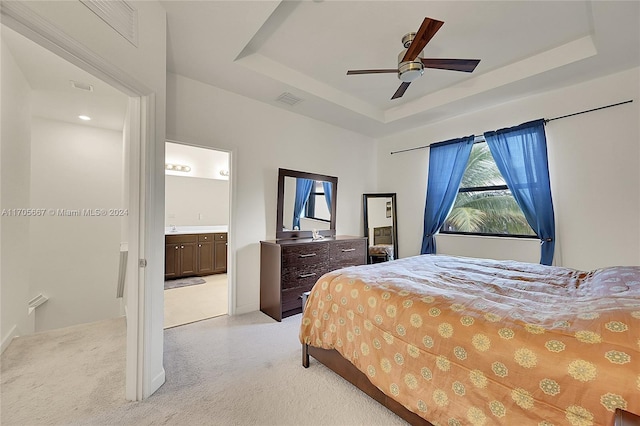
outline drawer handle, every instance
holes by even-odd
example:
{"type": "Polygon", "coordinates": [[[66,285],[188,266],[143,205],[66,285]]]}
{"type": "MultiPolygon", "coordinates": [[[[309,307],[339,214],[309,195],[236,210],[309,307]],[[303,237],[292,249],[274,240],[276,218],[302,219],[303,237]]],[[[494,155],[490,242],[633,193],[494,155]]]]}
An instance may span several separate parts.
{"type": "Polygon", "coordinates": [[[355,248],[352,248],[348,249],[342,249],[342,252],[351,252],[356,250],[355,248]]]}
{"type": "Polygon", "coordinates": [[[301,274],[300,273],[299,278],[306,278],[311,277],[316,275],[316,273],[309,273],[305,274],[301,274]]]}
{"type": "Polygon", "coordinates": [[[310,253],[308,254],[301,254],[300,253],[299,258],[304,258],[316,256],[316,253],[310,253]]]}

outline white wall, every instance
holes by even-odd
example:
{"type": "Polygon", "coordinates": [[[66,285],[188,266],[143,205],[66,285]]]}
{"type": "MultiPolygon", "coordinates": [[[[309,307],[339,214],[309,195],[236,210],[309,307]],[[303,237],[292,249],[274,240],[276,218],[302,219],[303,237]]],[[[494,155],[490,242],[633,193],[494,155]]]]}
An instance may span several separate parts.
{"type": "Polygon", "coordinates": [[[193,144],[232,151],[232,188],[235,213],[231,220],[230,246],[235,248],[236,295],[235,306],[238,313],[259,310],[259,241],[275,237],[278,168],[286,168],[338,177],[337,212],[337,234],[362,235],[362,194],[375,188],[374,152],[370,138],[243,97],[181,76],[167,74],[167,136],[171,139],[193,144]]]}
{"type": "Polygon", "coordinates": [[[81,210],[80,216],[64,216],[59,213],[31,218],[30,235],[31,251],[29,272],[32,294],[42,293],[49,297],[48,301],[36,309],[36,332],[111,318],[118,316],[120,304],[116,298],[121,216],[84,216],[82,209],[118,209],[122,207],[122,166],[123,136],[121,132],[33,117],[32,123],[31,166],[31,205],[47,209],[81,210]]]}
{"type": "Polygon", "coordinates": [[[303,230],[312,230],[310,231],[316,230],[320,231],[321,230],[330,230],[330,222],[310,218],[302,217],[300,220],[300,229],[303,230]]]}
{"type": "Polygon", "coordinates": [[[293,222],[295,202],[295,198],[297,186],[297,179],[290,177],[285,177],[284,180],[283,212],[283,228],[287,230],[293,230],[293,222]]]}
{"type": "MultiPolygon", "coordinates": [[[[551,122],[546,126],[551,184],[555,210],[557,243],[556,264],[587,270],[605,266],[624,264],[640,264],[640,134],[638,125],[639,107],[639,72],[637,68],[580,84],[548,92],[450,119],[381,140],[378,145],[378,191],[398,192],[398,221],[399,243],[407,255],[419,254],[422,235],[428,161],[428,149],[390,155],[393,151],[515,125],[538,118],[550,118],[631,99],[634,103],[551,122]]],[[[519,240],[439,235],[436,239],[439,253],[539,262],[539,242],[519,240]]]]}
{"type": "Polygon", "coordinates": [[[373,229],[377,227],[392,226],[393,222],[392,217],[387,217],[386,212],[386,207],[387,203],[392,201],[392,197],[380,198],[377,197],[373,198],[369,198],[367,202],[369,228],[373,229]]]}
{"type": "Polygon", "coordinates": [[[229,225],[229,181],[227,180],[173,176],[167,175],[165,182],[165,226],[188,226],[229,225]]]}
{"type": "MultiPolygon", "coordinates": [[[[31,139],[30,120],[30,107],[31,89],[15,61],[5,42],[1,42],[1,85],[0,186],[0,209],[16,209],[29,208],[30,154],[31,139]]],[[[2,344],[2,351],[6,348],[14,336],[32,333],[34,329],[34,316],[27,314],[28,301],[30,300],[29,285],[29,218],[25,216],[12,216],[3,214],[0,218],[0,283],[1,316],[0,320],[2,344]]]]}

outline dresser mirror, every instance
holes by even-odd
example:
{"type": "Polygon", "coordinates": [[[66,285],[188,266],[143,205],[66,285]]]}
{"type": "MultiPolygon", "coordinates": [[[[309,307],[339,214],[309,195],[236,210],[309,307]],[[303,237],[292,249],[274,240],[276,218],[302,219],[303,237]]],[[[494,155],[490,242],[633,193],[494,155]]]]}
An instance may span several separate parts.
{"type": "Polygon", "coordinates": [[[335,236],[337,186],[338,178],[324,175],[285,169],[279,169],[278,178],[278,195],[276,233],[276,239],[311,238],[314,230],[321,236],[335,236]]]}
{"type": "Polygon", "coordinates": [[[368,238],[368,253],[367,258],[368,263],[375,263],[397,259],[398,255],[397,228],[396,197],[396,193],[380,193],[376,194],[363,194],[364,232],[364,236],[368,238]]]}

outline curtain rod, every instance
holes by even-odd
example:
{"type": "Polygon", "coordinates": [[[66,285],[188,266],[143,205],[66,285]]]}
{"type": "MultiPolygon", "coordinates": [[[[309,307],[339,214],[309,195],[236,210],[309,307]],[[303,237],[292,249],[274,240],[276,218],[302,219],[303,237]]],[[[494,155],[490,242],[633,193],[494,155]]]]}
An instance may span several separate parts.
{"type": "MultiPolygon", "coordinates": [[[[569,117],[586,113],[600,110],[625,104],[633,102],[633,99],[621,102],[587,110],[582,111],[548,119],[544,120],[545,124],[551,121],[557,120],[569,117]]],[[[390,152],[391,155],[398,153],[400,153],[427,148],[431,146],[429,143],[428,145],[390,152]]],[[[476,136],[474,142],[484,141],[484,136],[476,136]]]]}

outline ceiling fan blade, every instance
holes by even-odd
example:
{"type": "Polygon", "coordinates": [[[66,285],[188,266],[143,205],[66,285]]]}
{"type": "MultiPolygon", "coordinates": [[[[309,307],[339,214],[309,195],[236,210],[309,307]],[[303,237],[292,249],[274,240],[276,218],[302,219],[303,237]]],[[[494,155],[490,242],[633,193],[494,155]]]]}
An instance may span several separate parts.
{"type": "Polygon", "coordinates": [[[420,58],[425,68],[439,69],[456,71],[467,72],[473,72],[480,60],[476,59],[454,59],[424,58],[420,58]]]}
{"type": "Polygon", "coordinates": [[[444,22],[426,17],[423,22],[410,45],[401,62],[413,61],[424,48],[428,42],[429,42],[444,23],[444,22]]]}
{"type": "Polygon", "coordinates": [[[347,75],[371,74],[384,73],[398,73],[398,69],[372,69],[368,70],[351,70],[347,71],[347,75]]]}
{"type": "Polygon", "coordinates": [[[409,86],[410,84],[410,82],[403,82],[394,94],[391,99],[393,100],[394,99],[402,97],[405,92],[409,86]]]}

